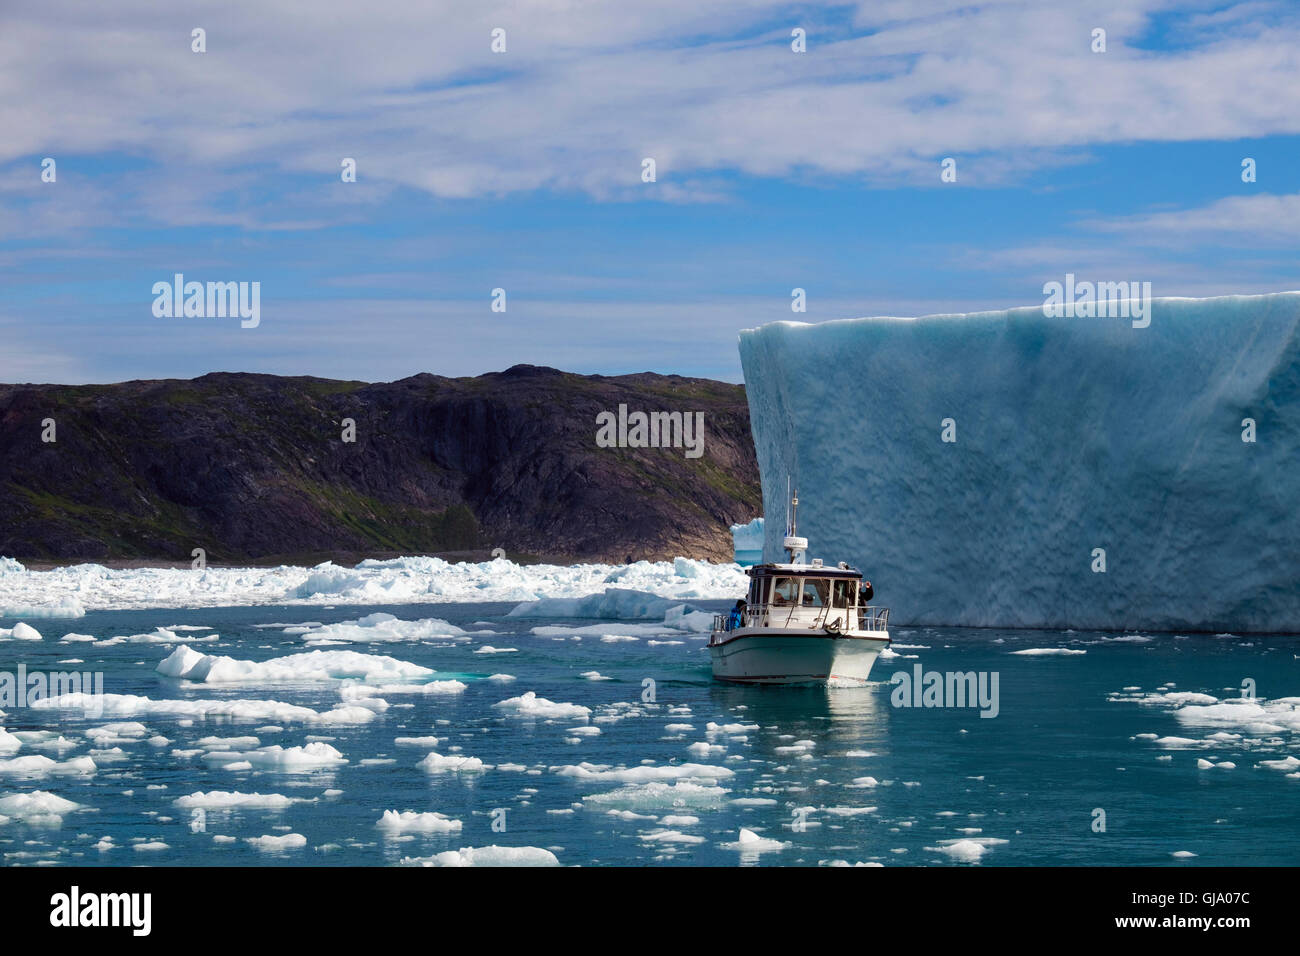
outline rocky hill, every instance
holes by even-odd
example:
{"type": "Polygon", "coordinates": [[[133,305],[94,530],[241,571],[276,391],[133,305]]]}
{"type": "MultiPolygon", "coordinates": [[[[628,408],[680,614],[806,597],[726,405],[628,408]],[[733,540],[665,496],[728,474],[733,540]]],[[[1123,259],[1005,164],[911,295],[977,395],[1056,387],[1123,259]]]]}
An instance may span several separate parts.
{"type": "Polygon", "coordinates": [[[502,372],[455,379],[423,374],[387,384],[240,373],[214,373],[191,380],[153,380],[94,386],[0,385],[0,555],[39,561],[186,561],[200,547],[212,563],[337,560],[398,554],[484,556],[498,546],[513,558],[616,561],[677,556],[731,560],[729,525],[761,514],[758,474],[743,387],[713,381],[647,373],[614,377],[586,376],[527,365],[502,372]],[[630,411],[704,413],[704,454],[693,459],[681,448],[599,447],[597,416],[625,404],[630,411]],[[355,441],[344,441],[348,418],[355,423],[355,441]]]}

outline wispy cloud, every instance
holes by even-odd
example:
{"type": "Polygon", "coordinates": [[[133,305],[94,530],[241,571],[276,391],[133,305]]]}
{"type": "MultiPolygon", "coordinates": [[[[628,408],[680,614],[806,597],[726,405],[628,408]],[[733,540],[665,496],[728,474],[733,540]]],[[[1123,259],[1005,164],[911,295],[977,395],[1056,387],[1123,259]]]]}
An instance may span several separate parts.
{"type": "Polygon", "coordinates": [[[0,378],[182,376],[223,368],[381,379],[427,370],[464,375],[523,361],[608,372],[655,368],[736,379],[735,330],[778,319],[945,312],[1033,304],[1043,281],[1067,272],[1153,280],[1162,295],[1293,288],[1300,185],[1275,161],[1254,193],[1237,195],[1236,142],[1282,151],[1300,128],[1300,9],[1279,0],[1083,0],[1061,5],[1032,0],[873,0],[792,6],[772,0],[665,0],[652,8],[608,0],[318,2],[207,0],[181,8],[124,0],[105,6],[53,0],[0,13],[0,268],[11,347],[0,378]],[[151,283],[180,271],[199,279],[262,281],[264,321],[255,332],[214,324],[154,321],[149,311],[151,283]],[[1163,150],[1205,159],[1207,175],[1175,196],[1148,167],[1138,187],[1120,154],[1163,150]],[[487,313],[489,290],[509,288],[509,313],[487,313]],[[941,158],[957,159],[959,186],[940,183],[941,158]],[[58,185],[39,181],[39,160],[57,158],[58,185]],[[809,312],[791,313],[790,289],[807,288],[809,312]],[[358,182],[340,183],[342,158],[357,160],[358,182]],[[190,52],[193,28],[207,29],[207,53],[190,52]],[[807,30],[807,53],[790,50],[792,28],[807,30]],[[492,53],[490,32],[506,29],[507,53],[492,53]],[[657,183],[641,182],[643,158],[656,160],[657,183]],[[1106,53],[1091,51],[1093,30],[1106,30],[1106,53]]]}
{"type": "MultiPolygon", "coordinates": [[[[1174,6],[1166,0],[1094,0],[1062,6],[1022,0],[982,3],[878,3],[788,9],[777,3],[700,0],[656,4],[653,17],[635,5],[610,2],[297,4],[282,0],[209,4],[159,14],[155,5],[135,0],[99,7],[57,1],[8,13],[0,46],[1,158],[122,152],[154,162],[145,196],[190,181],[196,171],[264,165],[297,177],[336,178],[342,156],[357,158],[362,180],[403,185],[446,197],[492,196],[532,190],[579,190],[598,197],[647,196],[639,180],[642,157],[656,158],[664,198],[713,200],[726,191],[697,179],[724,170],[759,176],[787,176],[803,170],[897,184],[938,182],[937,160],[945,155],[975,157],[961,170],[970,182],[999,182],[1059,150],[1108,143],[1234,138],[1300,132],[1300,26],[1285,4],[1211,5],[1179,26],[1181,46],[1156,53],[1143,46],[1154,19],[1174,6]],[[197,25],[207,29],[208,53],[191,53],[189,33],[197,25]],[[809,53],[790,52],[792,26],[808,29],[809,53]],[[507,53],[489,51],[490,29],[507,29],[507,53]],[[1091,52],[1091,30],[1107,29],[1107,52],[1091,52]]],[[[192,222],[195,208],[170,201],[149,206],[152,215],[192,222]]]]}
{"type": "Polygon", "coordinates": [[[1241,247],[1243,239],[1253,247],[1300,243],[1300,194],[1261,195],[1227,197],[1202,206],[1091,221],[1084,224],[1102,232],[1121,234],[1135,242],[1170,243],[1185,246],[1193,243],[1241,247]]]}

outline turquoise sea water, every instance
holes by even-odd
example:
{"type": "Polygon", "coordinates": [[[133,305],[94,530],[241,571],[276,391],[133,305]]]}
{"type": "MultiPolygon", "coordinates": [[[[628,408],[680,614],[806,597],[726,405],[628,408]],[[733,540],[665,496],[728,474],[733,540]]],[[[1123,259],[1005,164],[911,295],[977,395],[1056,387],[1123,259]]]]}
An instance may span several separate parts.
{"type": "MultiPolygon", "coordinates": [[[[0,851],[6,864],[385,865],[466,847],[502,846],[547,848],[561,864],[808,865],[838,861],[909,865],[1227,865],[1300,863],[1300,779],[1278,762],[1300,753],[1300,638],[895,628],[895,658],[878,660],[869,687],[738,687],[712,681],[703,637],[627,623],[505,617],[511,603],[335,608],[273,607],[91,612],[76,620],[32,620],[45,640],[0,642],[0,671],[102,671],[105,693],[162,700],[267,699],[327,711],[342,701],[339,680],[215,685],[164,678],[154,668],[174,647],[152,643],[61,643],[67,631],[104,639],[178,625],[210,627],[220,638],[192,645],[196,652],[256,661],[308,652],[300,634],[254,625],[344,621],[382,610],[405,620],[439,618],[471,633],[468,637],[324,646],[420,664],[467,685],[457,694],[380,694],[391,705],[366,723],[321,727],[298,720],[193,719],[151,712],[86,719],[78,713],[0,705],[8,732],[50,731],[67,738],[62,748],[41,750],[35,737],[0,759],[0,799],[40,790],[80,805],[60,818],[16,815],[0,823],[0,851]],[[997,674],[998,714],[989,720],[970,707],[895,707],[889,676],[919,664],[928,671],[997,674]],[[348,761],[338,767],[288,773],[205,758],[200,739],[257,737],[226,750],[326,742],[348,761]],[[206,809],[200,817],[174,801],[195,791],[279,794],[295,800],[284,809],[206,809]],[[376,826],[386,810],[442,813],[462,826],[450,833],[395,833],[376,826]],[[433,747],[395,745],[396,737],[439,737],[436,753],[479,758],[490,770],[430,773],[417,765],[433,747]],[[591,709],[588,717],[526,717],[493,705],[525,694],[591,709]],[[1206,711],[1211,723],[1188,721],[1183,691],[1240,699],[1246,678],[1264,702],[1206,711]],[[94,773],[9,763],[36,753],[62,764],[91,755],[94,773]],[[147,730],[94,740],[86,732],[119,721],[138,721],[147,730]],[[300,833],[304,845],[269,851],[248,839],[300,833]],[[737,841],[742,828],[778,845],[760,852],[737,841]],[[1017,655],[1030,648],[1082,650],[1082,654],[1017,655]],[[514,652],[474,653],[486,645],[514,652]]],[[[721,611],[731,602],[694,603],[721,611]]]]}

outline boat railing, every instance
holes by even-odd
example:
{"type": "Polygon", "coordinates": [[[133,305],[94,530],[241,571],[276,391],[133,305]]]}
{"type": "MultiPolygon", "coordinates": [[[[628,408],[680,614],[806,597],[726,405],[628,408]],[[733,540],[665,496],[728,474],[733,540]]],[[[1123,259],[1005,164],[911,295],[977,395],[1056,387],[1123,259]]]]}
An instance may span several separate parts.
{"type": "MultiPolygon", "coordinates": [[[[877,631],[887,631],[890,608],[874,606],[852,608],[821,608],[819,616],[812,626],[819,627],[829,618],[834,625],[835,620],[843,620],[846,613],[851,616],[852,612],[857,611],[858,630],[877,631]]],[[[795,605],[782,604],[778,605],[749,605],[743,612],[741,627],[786,627],[792,624],[795,612],[801,610],[815,610],[795,605]]],[[[713,632],[729,632],[730,613],[713,615],[713,632]]]]}
{"type": "Polygon", "coordinates": [[[858,608],[859,616],[859,629],[871,631],[883,631],[887,630],[889,614],[889,608],[872,606],[858,608]]]}
{"type": "Polygon", "coordinates": [[[789,626],[796,611],[800,609],[797,604],[760,604],[747,606],[744,617],[744,625],[750,627],[778,627],[789,626]]]}

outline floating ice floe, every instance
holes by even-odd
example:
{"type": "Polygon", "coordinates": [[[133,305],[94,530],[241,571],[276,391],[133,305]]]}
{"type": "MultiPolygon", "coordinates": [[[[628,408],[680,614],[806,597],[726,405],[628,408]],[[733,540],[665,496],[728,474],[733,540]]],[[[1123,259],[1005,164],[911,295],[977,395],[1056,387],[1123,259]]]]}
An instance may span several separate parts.
{"type": "Polygon", "coordinates": [[[726,751],[726,746],[711,744],[704,742],[696,742],[687,746],[687,751],[694,757],[703,759],[722,755],[726,751]]]}
{"type": "Polygon", "coordinates": [[[653,765],[614,768],[584,762],[577,765],[570,765],[552,768],[558,775],[572,777],[585,782],[634,783],[647,783],[655,781],[682,780],[696,778],[708,781],[717,781],[729,779],[735,776],[734,771],[723,767],[690,763],[657,766],[653,765]]]}
{"type": "Polygon", "coordinates": [[[994,846],[1007,844],[1009,840],[989,837],[965,837],[960,839],[940,841],[939,846],[925,848],[932,851],[940,852],[959,862],[976,864],[980,862],[984,854],[994,846]]]}
{"type": "Polygon", "coordinates": [[[225,751],[245,749],[253,749],[261,745],[260,739],[256,736],[218,737],[209,735],[194,742],[194,746],[203,751],[225,751]]]}
{"type": "Polygon", "coordinates": [[[85,730],[85,736],[97,747],[106,748],[123,743],[135,743],[148,735],[148,731],[144,724],[137,721],[121,721],[107,724],[85,730]]]}
{"type": "Polygon", "coordinates": [[[875,806],[858,806],[854,807],[846,806],[819,807],[819,812],[837,816],[844,816],[849,817],[869,814],[876,812],[878,808],[875,806]]]}
{"type": "Polygon", "coordinates": [[[294,772],[333,768],[349,762],[337,749],[326,743],[315,741],[305,745],[286,748],[276,745],[241,752],[229,751],[215,751],[204,754],[202,759],[223,769],[255,769],[294,772]]]}
{"type": "Polygon", "coordinates": [[[41,641],[43,637],[36,629],[20,621],[10,629],[0,628],[0,641],[10,640],[41,641]]]}
{"type": "Polygon", "coordinates": [[[560,866],[558,858],[549,850],[535,847],[504,847],[494,846],[462,848],[454,851],[447,851],[427,857],[404,857],[399,863],[404,866],[442,867],[489,867],[560,866]]]}
{"type": "Polygon", "coordinates": [[[463,825],[461,820],[449,818],[442,813],[386,810],[376,826],[392,834],[409,833],[440,833],[459,832],[463,825]]]}
{"type": "Polygon", "coordinates": [[[668,814],[660,818],[658,822],[665,827],[676,827],[697,825],[700,821],[699,817],[691,815],[668,814]]]}
{"type": "Polygon", "coordinates": [[[884,866],[883,863],[876,861],[862,861],[851,863],[848,860],[837,859],[826,861],[819,861],[820,865],[837,868],[858,867],[875,868],[884,866]]]}
{"type": "Polygon", "coordinates": [[[687,780],[681,780],[671,784],[655,781],[627,786],[611,791],[582,797],[582,803],[625,810],[653,810],[686,807],[705,809],[721,807],[729,791],[722,787],[708,785],[687,780]]]}
{"type": "Polygon", "coordinates": [[[285,627],[285,633],[297,635],[305,644],[376,643],[411,642],[441,638],[468,639],[464,630],[442,619],[432,618],[405,620],[388,613],[376,612],[357,619],[330,624],[316,624],[285,627]]]}
{"type": "Polygon", "coordinates": [[[82,776],[95,774],[99,769],[92,757],[78,757],[63,761],[58,761],[43,755],[27,755],[10,759],[0,759],[0,775],[13,775],[31,778],[41,778],[49,776],[82,776]]]}
{"type": "Polygon", "coordinates": [[[492,705],[493,708],[522,717],[545,718],[564,718],[587,717],[592,711],[586,706],[569,703],[557,703],[537,696],[535,692],[530,691],[518,697],[508,699],[492,705]]]}
{"type": "MultiPolygon", "coordinates": [[[[167,645],[176,644],[211,643],[219,640],[219,634],[214,634],[187,636],[178,635],[175,631],[160,627],[152,632],[130,635],[121,635],[101,640],[95,639],[94,646],[99,648],[115,646],[123,644],[162,644],[167,645]]],[[[63,640],[67,640],[73,635],[67,635],[63,640]]]]}
{"type": "Polygon", "coordinates": [[[0,726],[0,755],[16,753],[22,746],[23,742],[17,735],[10,733],[2,726],[0,726]]]}
{"type": "Polygon", "coordinates": [[[339,691],[345,700],[354,700],[358,703],[365,703],[364,698],[378,698],[397,695],[422,695],[445,696],[461,694],[467,690],[467,685],[463,682],[452,678],[421,683],[407,684],[388,684],[377,686],[361,684],[347,684],[339,691]]]}
{"type": "Polygon", "coordinates": [[[465,772],[477,772],[491,769],[490,765],[486,765],[482,760],[476,757],[460,755],[442,755],[435,752],[431,752],[418,763],[418,767],[428,773],[465,772]]]}
{"type": "MultiPolygon", "coordinates": [[[[1236,763],[1229,761],[1211,761],[1204,758],[1198,758],[1196,762],[1197,768],[1202,770],[1215,769],[1236,769],[1236,763]]],[[[1300,768],[1300,761],[1295,765],[1300,768]]]]}
{"type": "Polygon", "coordinates": [[[307,841],[303,835],[295,833],[289,833],[281,836],[267,835],[250,838],[245,838],[245,842],[262,852],[278,852],[291,849],[299,849],[306,846],[307,841]]]}
{"type": "Polygon", "coordinates": [[[773,749],[773,753],[785,755],[802,754],[812,751],[815,747],[814,741],[806,739],[802,739],[788,745],[778,746],[773,749]]]}
{"type": "Polygon", "coordinates": [[[638,839],[645,842],[654,843],[685,844],[701,844],[708,841],[704,837],[685,833],[679,830],[669,829],[660,829],[638,833],[638,839]]]}
{"type": "Polygon", "coordinates": [[[16,818],[32,824],[60,825],[63,816],[83,808],[81,804],[42,790],[35,790],[30,792],[9,794],[0,797],[0,815],[9,818],[16,818]]]}
{"type": "Polygon", "coordinates": [[[720,848],[740,851],[742,855],[755,854],[784,850],[793,844],[787,842],[764,837],[749,829],[741,828],[736,841],[719,844],[720,848]]]}
{"type": "Polygon", "coordinates": [[[1221,700],[1209,694],[1183,691],[1164,690],[1148,693],[1111,693],[1107,700],[1168,708],[1180,723],[1189,728],[1219,728],[1218,732],[1198,741],[1174,737],[1159,738],[1154,743],[1166,746],[1171,740],[1185,746],[1214,747],[1239,743],[1243,746],[1251,746],[1241,735],[1256,737],[1284,734],[1300,734],[1300,697],[1285,697],[1270,699],[1255,697],[1229,697],[1221,700]]]}
{"type": "Polygon", "coordinates": [[[334,651],[317,650],[260,661],[241,660],[223,656],[204,655],[182,645],[156,667],[156,671],[167,676],[205,683],[267,683],[345,679],[384,680],[415,680],[426,679],[434,674],[435,670],[385,656],[371,655],[346,650],[334,651]]]}
{"type": "MultiPolygon", "coordinates": [[[[554,625],[536,626],[530,629],[531,634],[542,637],[579,639],[585,637],[603,638],[611,635],[615,625],[602,623],[582,626],[554,625]]],[[[672,633],[672,629],[668,628],[664,625],[652,624],[621,623],[616,626],[620,633],[613,636],[629,640],[635,640],[645,636],[654,636],[672,633]]]]}
{"type": "Polygon", "coordinates": [[[759,729],[759,725],[755,724],[733,723],[720,725],[715,722],[708,722],[705,729],[706,735],[727,735],[746,734],[759,729]]]}
{"type": "Polygon", "coordinates": [[[1087,653],[1085,649],[1076,649],[1058,647],[1054,648],[1030,648],[1009,652],[1014,655],[1027,656],[1072,656],[1083,655],[1087,653]]]}
{"type": "Polygon", "coordinates": [[[1291,775],[1296,775],[1296,771],[1300,770],[1300,760],[1293,756],[1288,756],[1284,758],[1275,760],[1263,760],[1259,761],[1259,765],[1266,768],[1281,771],[1291,775]]]}
{"type": "Polygon", "coordinates": [[[98,713],[119,717],[148,716],[200,719],[212,717],[226,717],[238,720],[265,722],[271,720],[283,723],[300,723],[329,726],[344,726],[365,723],[376,718],[374,711],[363,707],[339,705],[332,710],[320,712],[307,707],[270,700],[247,699],[195,700],[151,699],[147,697],[111,694],[95,695],[76,693],[44,698],[31,702],[32,710],[59,710],[98,713]]]}
{"type": "Polygon", "coordinates": [[[226,810],[231,809],[259,809],[276,810],[285,809],[297,802],[304,802],[304,798],[293,798],[279,794],[268,794],[219,791],[202,792],[197,791],[192,794],[175,799],[172,805],[184,809],[226,810]]]}

